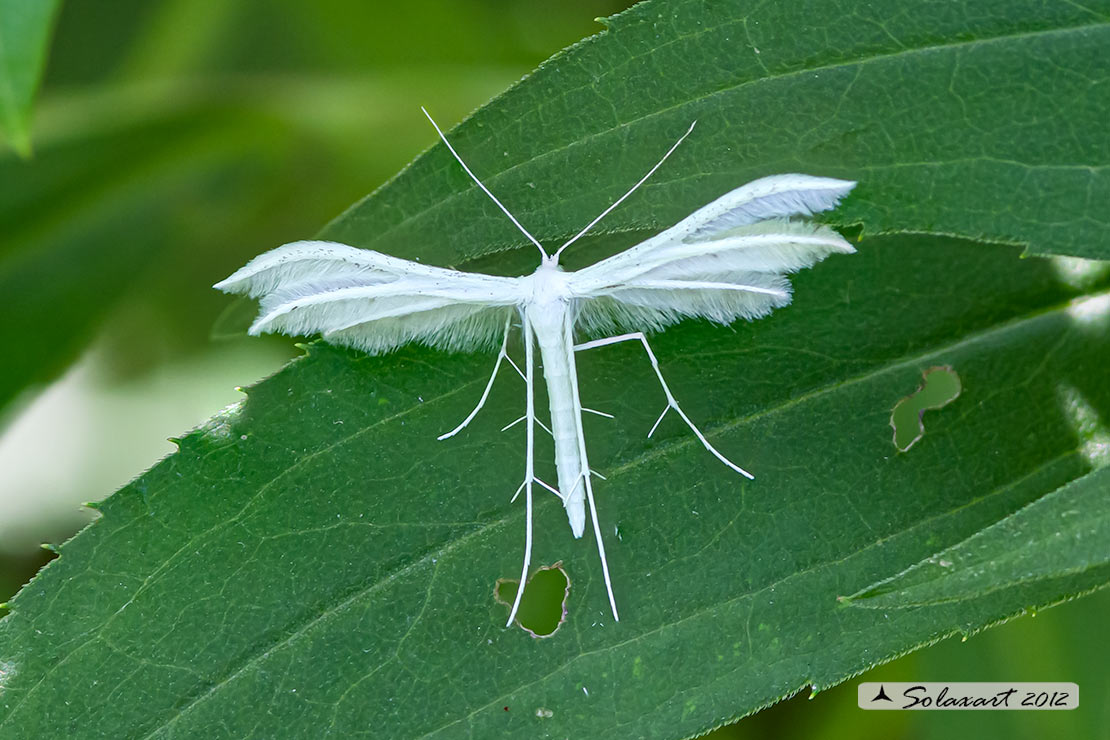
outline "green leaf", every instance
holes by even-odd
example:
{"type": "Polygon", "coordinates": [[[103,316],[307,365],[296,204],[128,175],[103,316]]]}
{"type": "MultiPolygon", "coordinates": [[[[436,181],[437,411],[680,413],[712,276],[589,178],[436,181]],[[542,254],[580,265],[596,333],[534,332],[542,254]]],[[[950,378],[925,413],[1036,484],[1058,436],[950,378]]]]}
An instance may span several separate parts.
{"type": "Polygon", "coordinates": [[[536,567],[561,560],[571,583],[566,623],[544,641],[504,625],[506,610],[493,594],[498,579],[518,576],[524,510],[508,502],[524,466],[521,431],[498,432],[522,407],[521,386],[502,378],[477,422],[457,439],[436,442],[476,401],[493,358],[410,349],[375,359],[321,345],[248,393],[247,400],[181,440],[181,450],[102,504],[102,518],[73,541],[16,599],[0,627],[0,659],[8,668],[0,703],[0,733],[50,737],[79,721],[88,734],[171,737],[351,735],[371,727],[377,736],[541,734],[556,737],[692,736],[810,685],[828,687],[865,668],[958,631],[969,631],[1106,583],[1105,565],[921,610],[849,609],[838,600],[975,534],[1090,470],[1083,425],[1060,395],[1063,386],[1106,419],[1110,392],[1104,381],[1110,281],[1078,291],[1061,282],[1051,261],[1015,259],[1017,249],[922,237],[866,239],[855,256],[833,259],[797,277],[796,303],[765,320],[728,329],[688,322],[652,339],[663,369],[686,409],[720,447],[758,475],[748,483],[713,460],[673,418],[650,441],[643,437],[663,401],[645,359],[632,345],[583,354],[580,367],[585,403],[618,416],[586,419],[592,459],[607,480],[598,484],[600,514],[623,619],[611,624],[594,545],[571,537],[560,503],[551,495],[536,502],[536,567]],[[919,384],[923,368],[950,365],[964,381],[962,396],[930,417],[926,434],[908,453],[898,454],[890,436],[890,409],[919,384]]]}
{"type": "MultiPolygon", "coordinates": [[[[1110,4],[1023,0],[838,3],[654,0],[607,20],[610,29],[550,59],[525,81],[472,116],[450,136],[473,169],[535,236],[550,241],[567,238],[622,194],[696,118],[696,132],[642,190],[601,225],[610,232],[671,224],[720,193],[759,176],[794,171],[859,180],[851,201],[829,218],[838,224],[863,223],[867,231],[933,233],[1027,245],[1028,252],[1110,259],[1106,203],[1110,202],[1110,157],[1104,123],[1110,104],[1110,4]]],[[[453,264],[526,242],[460,171],[443,147],[437,147],[390,184],[331,224],[325,236],[346,243],[453,264]]],[[[587,243],[578,252],[594,256],[587,243]]]]}
{"type": "Polygon", "coordinates": [[[5,301],[5,319],[0,325],[0,345],[16,348],[0,367],[0,409],[30,386],[40,385],[56,376],[81,352],[124,295],[152,277],[155,266],[177,251],[198,250],[196,242],[183,243],[185,237],[201,237],[204,224],[217,220],[212,212],[220,203],[221,184],[248,179],[256,190],[262,186],[242,160],[260,156],[252,143],[265,139],[259,119],[251,120],[205,106],[109,131],[96,131],[42,147],[33,161],[6,160],[0,167],[0,227],[0,291],[5,301]],[[200,227],[182,223],[181,205],[195,199],[205,200],[209,217],[200,227]]]}
{"type": "Polygon", "coordinates": [[[18,153],[25,157],[31,153],[30,124],[32,103],[45,63],[50,34],[60,5],[59,0],[0,0],[0,131],[18,153]]]}
{"type": "Polygon", "coordinates": [[[1011,588],[1035,581],[1063,577],[1105,566],[1110,560],[1110,468],[1102,468],[1068,484],[960,543],[930,557],[892,578],[866,588],[851,599],[852,605],[876,609],[913,608],[981,597],[995,590],[1011,588]]]}
{"type": "MultiPolygon", "coordinates": [[[[585,353],[579,362],[584,400],[618,419],[586,418],[602,522],[623,620],[611,623],[594,544],[572,537],[559,501],[549,495],[536,501],[536,568],[561,560],[570,583],[566,622],[543,641],[505,624],[506,608],[494,595],[498,580],[519,577],[524,510],[508,501],[524,467],[521,430],[498,431],[520,413],[522,388],[502,378],[478,420],[459,438],[435,441],[472,408],[493,357],[449,355],[415,347],[374,359],[320,344],[180,443],[180,450],[101,505],[103,515],[16,597],[0,628],[0,733],[28,737],[84,734],[134,737],[403,736],[690,736],[759,709],[810,684],[820,689],[914,648],[1097,588],[1110,578],[1106,564],[921,609],[857,609],[838,601],[966,539],[1092,470],[1091,427],[1103,434],[1110,407],[1104,367],[1110,343],[1110,279],[1095,266],[1017,257],[1019,249],[940,236],[894,235],[865,238],[856,256],[835,258],[797,277],[795,303],[766,320],[724,328],[688,321],[651,340],[677,398],[720,448],[758,476],[747,483],[712,459],[674,418],[644,439],[663,401],[648,364],[632,345],[585,353]],[[924,437],[900,454],[891,440],[890,412],[932,366],[952,367],[962,382],[960,398],[929,414],[924,437]]],[[[859,178],[859,193],[834,218],[881,230],[935,231],[1031,244],[1034,250],[1106,255],[1098,224],[1099,134],[1092,111],[1108,108],[1093,45],[1107,29],[1093,12],[1072,4],[871,4],[824,16],[794,2],[761,5],[654,1],[609,20],[611,30],[561,55],[457,129],[455,145],[529,228],[546,241],[572,234],[644,172],[695,116],[699,127],[652,184],[612,215],[609,231],[580,245],[579,264],[625,246],[753,176],[792,170],[859,178]],[[1060,97],[1026,107],[1029,89],[1060,97]]],[[[433,262],[512,274],[535,267],[520,239],[439,146],[327,229],[329,237],[433,262]]]]}

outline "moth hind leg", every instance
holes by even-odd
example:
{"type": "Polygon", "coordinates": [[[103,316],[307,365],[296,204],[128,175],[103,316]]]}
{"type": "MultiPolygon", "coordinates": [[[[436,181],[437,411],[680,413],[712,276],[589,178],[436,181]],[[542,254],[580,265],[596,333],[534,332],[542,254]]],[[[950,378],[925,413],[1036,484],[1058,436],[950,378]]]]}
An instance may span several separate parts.
{"type": "Polygon", "coordinates": [[[575,346],[574,351],[582,351],[627,341],[639,341],[643,346],[667,400],[667,405],[649,432],[648,437],[652,435],[668,411],[673,409],[692,431],[705,448],[718,459],[731,469],[750,479],[754,479],[753,475],[731,461],[716,449],[681,408],[668,386],[662,374],[657,358],[651,348],[643,332],[635,332],[586,342],[575,346]]]}

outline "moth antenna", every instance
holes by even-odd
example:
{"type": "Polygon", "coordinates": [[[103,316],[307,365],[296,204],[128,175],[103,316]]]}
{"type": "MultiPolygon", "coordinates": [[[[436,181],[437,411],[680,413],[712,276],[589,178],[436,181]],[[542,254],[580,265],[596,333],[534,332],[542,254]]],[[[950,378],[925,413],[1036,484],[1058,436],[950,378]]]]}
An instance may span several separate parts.
{"type": "Polygon", "coordinates": [[[425,108],[421,106],[422,111],[434,127],[443,142],[454,157],[460,164],[466,172],[482,190],[502,211],[512,222],[539,250],[544,259],[548,259],[548,255],[538,240],[526,230],[507,208],[500,201],[479,179],[456,151],[437,124],[425,108]]]}
{"type": "Polygon", "coordinates": [[[556,261],[558,257],[565,248],[583,236],[594,226],[649,179],[652,175],[691,133],[696,125],[696,120],[691,123],[689,128],[671,147],[663,156],[635,185],[606,209],[578,233],[558,248],[551,258],[556,261]]]}

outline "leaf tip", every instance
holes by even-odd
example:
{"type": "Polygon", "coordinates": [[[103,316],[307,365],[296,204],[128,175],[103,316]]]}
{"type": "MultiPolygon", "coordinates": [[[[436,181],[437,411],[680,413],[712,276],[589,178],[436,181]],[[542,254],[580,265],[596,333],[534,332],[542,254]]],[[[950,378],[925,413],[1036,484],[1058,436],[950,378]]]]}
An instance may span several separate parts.
{"type": "Polygon", "coordinates": [[[56,555],[60,554],[60,549],[56,544],[50,543],[40,543],[40,548],[56,555]]]}
{"type": "Polygon", "coordinates": [[[309,342],[295,342],[293,345],[303,353],[301,357],[307,358],[317,356],[321,349],[320,342],[307,341],[309,342]]]}

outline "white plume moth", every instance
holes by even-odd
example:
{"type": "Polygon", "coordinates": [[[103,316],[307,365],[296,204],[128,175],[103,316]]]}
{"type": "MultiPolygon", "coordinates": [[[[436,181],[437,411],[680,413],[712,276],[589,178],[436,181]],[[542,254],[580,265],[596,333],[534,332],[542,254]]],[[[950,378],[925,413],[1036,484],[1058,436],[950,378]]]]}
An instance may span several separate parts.
{"type": "Polygon", "coordinates": [[[526,525],[522,574],[508,622],[513,622],[528,578],[532,544],[533,485],[540,486],[561,498],[575,538],[583,535],[588,505],[613,617],[619,620],[598,519],[582,422],[583,407],[579,392],[574,353],[628,340],[642,343],[665,395],[666,406],[649,435],[672,408],[709,452],[742,476],[754,477],[719,453],[682,410],[664,380],[644,333],[695,316],[726,325],[739,318],[756,319],[791,301],[786,274],[812,265],[832,253],[854,253],[852,246],[830,227],[795,219],[832,208],[856,183],[795,173],[765,177],[728,192],[652,238],[583,269],[567,273],[559,265],[559,255],[643,184],[692,131],[693,125],[635,185],[551,255],[477,178],[426,112],[447,147],[470,176],[541,253],[541,263],[530,276],[502,277],[434,267],[334,242],[295,241],[258,256],[215,288],[261,299],[261,310],[249,333],[279,331],[294,335],[320,333],[326,341],[380,355],[412,341],[457,352],[501,345],[493,371],[476,406],[456,428],[438,438],[447,439],[465,428],[485,403],[503,360],[507,360],[526,381],[526,400],[525,421],[526,453],[524,479],[513,498],[525,493],[526,525]],[[538,479],[534,470],[536,416],[534,394],[537,345],[548,392],[558,487],[538,479]],[[508,357],[506,349],[513,316],[520,319],[526,356],[523,371],[508,357]],[[576,328],[602,338],[575,344],[576,328]]]}

